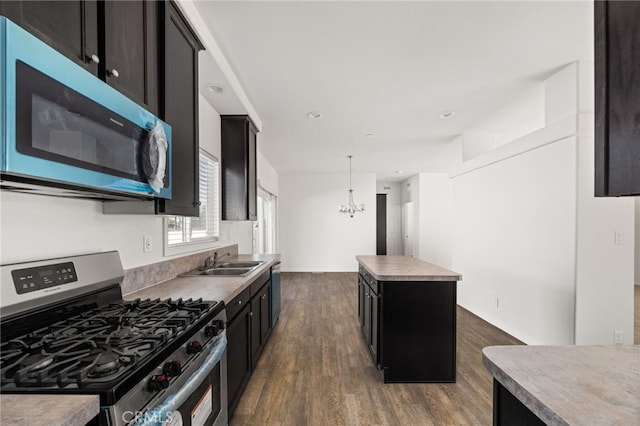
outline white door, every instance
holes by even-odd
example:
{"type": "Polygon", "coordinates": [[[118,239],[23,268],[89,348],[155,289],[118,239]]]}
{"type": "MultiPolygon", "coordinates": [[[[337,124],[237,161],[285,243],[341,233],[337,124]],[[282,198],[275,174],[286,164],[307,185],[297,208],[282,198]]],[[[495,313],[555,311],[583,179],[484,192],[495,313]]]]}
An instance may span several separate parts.
{"type": "Polygon", "coordinates": [[[403,205],[402,214],[402,223],[403,245],[403,249],[404,255],[409,256],[413,256],[413,202],[407,202],[403,205]]]}

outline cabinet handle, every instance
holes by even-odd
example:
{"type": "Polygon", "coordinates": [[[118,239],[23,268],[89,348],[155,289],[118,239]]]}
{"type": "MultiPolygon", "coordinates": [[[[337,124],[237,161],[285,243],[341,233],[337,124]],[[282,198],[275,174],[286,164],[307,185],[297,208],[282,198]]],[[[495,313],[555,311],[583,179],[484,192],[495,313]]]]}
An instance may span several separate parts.
{"type": "Polygon", "coordinates": [[[239,300],[238,303],[238,305],[241,305],[242,304],[242,300],[239,300]]]}
{"type": "Polygon", "coordinates": [[[86,62],[92,62],[96,64],[98,64],[100,63],[100,59],[96,54],[92,54],[92,55],[86,57],[86,62]]]}
{"type": "Polygon", "coordinates": [[[253,316],[253,312],[250,312],[249,315],[250,316],[252,317],[253,316]]]}
{"type": "Polygon", "coordinates": [[[262,299],[265,299],[267,296],[265,293],[262,297],[262,299]]]}
{"type": "Polygon", "coordinates": [[[110,71],[109,70],[109,75],[115,78],[117,78],[119,77],[119,73],[117,69],[116,70],[115,68],[110,71]]]}

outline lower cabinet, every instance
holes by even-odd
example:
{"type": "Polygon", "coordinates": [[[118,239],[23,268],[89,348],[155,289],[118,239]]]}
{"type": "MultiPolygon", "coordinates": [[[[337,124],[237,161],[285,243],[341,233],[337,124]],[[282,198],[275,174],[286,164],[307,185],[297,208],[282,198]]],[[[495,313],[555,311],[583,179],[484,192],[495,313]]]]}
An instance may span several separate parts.
{"type": "Polygon", "coordinates": [[[251,338],[252,360],[252,370],[255,366],[270,334],[271,329],[270,324],[269,308],[270,304],[270,283],[268,282],[262,287],[257,294],[253,295],[251,301],[251,338]]]}
{"type": "Polygon", "coordinates": [[[385,382],[398,382],[402,383],[419,382],[456,382],[456,281],[377,281],[362,265],[359,269],[358,286],[358,312],[360,324],[366,343],[375,364],[380,369],[385,382]]]}
{"type": "Polygon", "coordinates": [[[237,406],[247,383],[253,370],[271,333],[270,310],[270,272],[268,271],[259,277],[228,304],[226,308],[227,315],[228,363],[227,373],[228,399],[228,411],[230,418],[237,406]]]}
{"type": "Polygon", "coordinates": [[[248,289],[233,300],[227,307],[227,311],[228,321],[226,331],[228,343],[227,350],[227,372],[228,406],[229,416],[233,413],[238,403],[243,390],[250,377],[252,364],[251,359],[250,332],[251,334],[251,306],[249,302],[250,292],[248,289]]]}

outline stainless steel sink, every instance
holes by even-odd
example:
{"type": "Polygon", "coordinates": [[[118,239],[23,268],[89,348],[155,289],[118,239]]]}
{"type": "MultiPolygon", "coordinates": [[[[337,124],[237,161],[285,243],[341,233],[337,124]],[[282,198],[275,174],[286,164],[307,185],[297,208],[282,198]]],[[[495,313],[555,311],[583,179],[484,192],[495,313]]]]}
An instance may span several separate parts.
{"type": "Polygon", "coordinates": [[[218,276],[241,276],[248,275],[254,268],[249,268],[221,269],[216,268],[202,271],[198,270],[191,273],[185,275],[197,275],[218,276]]]}
{"type": "Polygon", "coordinates": [[[233,262],[226,262],[218,265],[213,268],[215,269],[224,268],[222,269],[231,268],[253,268],[258,266],[265,262],[263,261],[237,261],[233,262]]]}
{"type": "Polygon", "coordinates": [[[207,269],[197,269],[180,275],[182,276],[244,276],[248,275],[265,262],[263,261],[235,261],[218,264],[214,267],[207,269]]]}

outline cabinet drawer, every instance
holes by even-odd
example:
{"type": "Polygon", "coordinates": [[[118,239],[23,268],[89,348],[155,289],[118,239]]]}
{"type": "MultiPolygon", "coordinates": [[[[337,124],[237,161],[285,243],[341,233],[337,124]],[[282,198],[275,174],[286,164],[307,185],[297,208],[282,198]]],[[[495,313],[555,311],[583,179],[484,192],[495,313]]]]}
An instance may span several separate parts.
{"type": "Polygon", "coordinates": [[[251,295],[254,295],[258,293],[262,288],[270,279],[270,272],[271,271],[267,270],[252,282],[250,286],[251,290],[251,295]]]}
{"type": "Polygon", "coordinates": [[[249,286],[244,290],[237,296],[226,306],[227,322],[231,322],[244,306],[248,305],[251,295],[251,287],[249,286]]]}

